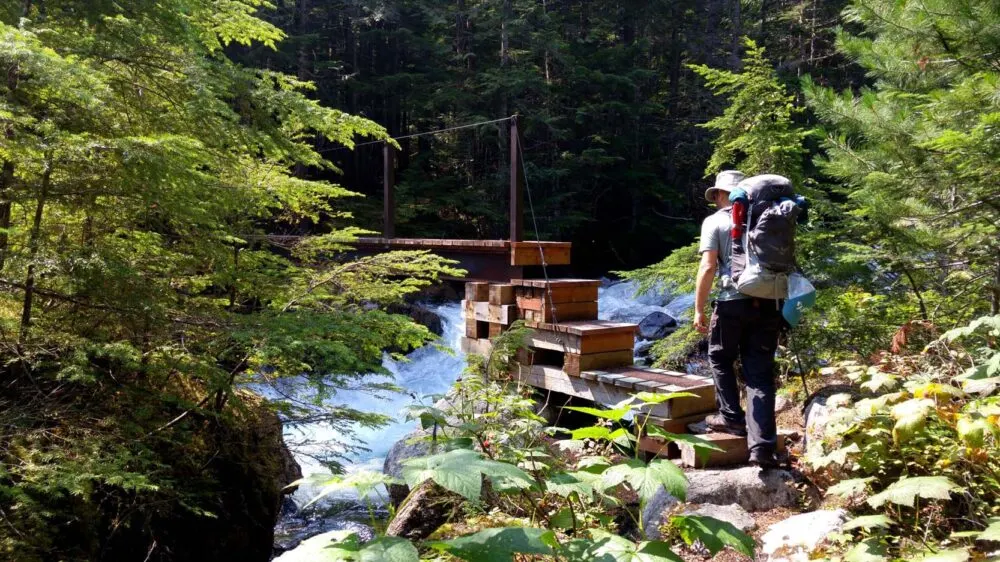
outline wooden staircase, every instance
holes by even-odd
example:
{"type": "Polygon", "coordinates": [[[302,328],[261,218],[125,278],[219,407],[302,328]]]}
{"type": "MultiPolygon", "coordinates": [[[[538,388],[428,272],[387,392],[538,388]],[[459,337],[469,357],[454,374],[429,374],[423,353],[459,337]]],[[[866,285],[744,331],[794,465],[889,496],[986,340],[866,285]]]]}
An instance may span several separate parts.
{"type": "MultiPolygon", "coordinates": [[[[460,343],[463,352],[489,355],[491,348],[490,339],[506,331],[515,320],[523,320],[532,330],[513,376],[522,382],[540,389],[604,404],[615,404],[638,392],[666,394],[677,392],[692,393],[695,397],[674,398],[651,407],[648,412],[651,422],[672,433],[689,433],[688,424],[700,422],[716,408],[714,382],[708,377],[634,365],[633,349],[638,325],[598,320],[598,281],[579,279],[514,279],[507,283],[472,282],[466,283],[466,297],[463,303],[465,334],[460,343]]],[[[648,453],[678,459],[682,465],[694,467],[719,466],[745,463],[749,456],[745,438],[723,434],[703,435],[726,451],[713,453],[704,463],[687,444],[668,443],[647,435],[640,436],[639,447],[648,453]]]]}

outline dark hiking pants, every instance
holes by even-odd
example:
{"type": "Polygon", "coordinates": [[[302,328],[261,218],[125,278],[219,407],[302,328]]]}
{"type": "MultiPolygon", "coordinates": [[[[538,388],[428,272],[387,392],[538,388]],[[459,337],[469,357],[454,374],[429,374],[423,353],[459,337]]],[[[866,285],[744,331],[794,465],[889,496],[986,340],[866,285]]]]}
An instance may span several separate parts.
{"type": "Polygon", "coordinates": [[[776,445],[774,356],[782,319],[776,300],[747,298],[738,300],[717,302],[711,319],[709,347],[709,360],[713,373],[716,390],[716,402],[721,415],[729,422],[747,427],[749,449],[765,454],[774,453],[776,445]],[[741,406],[739,388],[734,365],[737,358],[741,359],[743,380],[747,389],[748,417],[741,406]]]}

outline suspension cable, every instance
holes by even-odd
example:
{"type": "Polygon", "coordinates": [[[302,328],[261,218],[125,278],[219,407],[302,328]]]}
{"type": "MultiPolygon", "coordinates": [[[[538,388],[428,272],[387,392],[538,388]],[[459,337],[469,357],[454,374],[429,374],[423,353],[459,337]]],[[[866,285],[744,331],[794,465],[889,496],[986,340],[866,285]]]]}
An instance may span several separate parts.
{"type": "MultiPolygon", "coordinates": [[[[547,270],[547,262],[544,250],[541,243],[538,225],[526,171],[522,143],[519,134],[516,140],[519,157],[524,175],[524,184],[532,220],[537,245],[539,250],[544,280],[545,278],[546,289],[545,294],[551,307],[553,324],[558,324],[558,320],[556,306],[552,299],[551,292],[552,291],[550,279],[547,270]]],[[[546,305],[546,300],[543,296],[543,313],[546,305]]]]}
{"type": "MultiPolygon", "coordinates": [[[[457,126],[435,130],[416,133],[394,137],[387,139],[396,141],[406,139],[435,134],[450,132],[470,128],[508,121],[513,117],[505,117],[497,119],[457,126]]],[[[356,148],[377,144],[383,144],[387,140],[377,140],[356,144],[351,147],[345,146],[328,148],[316,151],[322,153],[334,152],[342,150],[350,150],[356,148]]]]}

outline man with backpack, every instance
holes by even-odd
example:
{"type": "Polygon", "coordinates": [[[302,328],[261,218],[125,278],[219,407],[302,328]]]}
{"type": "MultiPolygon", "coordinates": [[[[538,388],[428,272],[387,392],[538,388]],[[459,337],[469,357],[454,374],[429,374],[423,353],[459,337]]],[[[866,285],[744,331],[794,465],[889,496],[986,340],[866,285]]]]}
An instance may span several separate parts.
{"type": "Polygon", "coordinates": [[[694,327],[701,332],[709,334],[709,360],[716,388],[716,401],[720,413],[706,417],[706,423],[711,430],[747,437],[751,464],[765,468],[776,467],[775,451],[777,440],[775,416],[775,391],[774,358],[783,317],[778,299],[749,296],[738,289],[733,274],[733,258],[734,244],[738,252],[738,270],[744,270],[742,243],[744,208],[737,208],[738,224],[734,225],[730,193],[746,179],[743,173],[736,171],[723,171],[717,176],[715,185],[704,192],[706,199],[720,209],[703,222],[699,249],[701,260],[697,275],[694,327]],[[742,377],[747,389],[747,413],[742,409],[735,365],[737,358],[742,361],[742,377]],[[706,317],[705,310],[713,279],[718,274],[719,290],[710,322],[706,317]]]}

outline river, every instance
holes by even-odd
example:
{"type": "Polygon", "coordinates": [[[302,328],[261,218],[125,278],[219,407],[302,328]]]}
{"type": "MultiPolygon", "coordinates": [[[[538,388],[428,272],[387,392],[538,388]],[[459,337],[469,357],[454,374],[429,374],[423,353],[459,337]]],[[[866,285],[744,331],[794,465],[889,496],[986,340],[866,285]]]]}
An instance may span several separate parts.
{"type": "MultiPolygon", "coordinates": [[[[415,428],[415,422],[406,421],[402,412],[405,407],[418,402],[429,403],[428,395],[444,394],[461,373],[465,364],[465,357],[459,346],[464,329],[460,303],[453,302],[443,304],[430,304],[425,307],[442,318],[443,332],[439,343],[447,350],[434,346],[426,346],[411,353],[403,360],[398,361],[386,355],[383,365],[394,377],[395,382],[406,392],[385,397],[376,397],[364,392],[340,392],[332,401],[367,411],[382,413],[393,419],[390,423],[377,429],[358,428],[356,437],[369,449],[364,453],[353,455],[345,466],[346,471],[368,470],[381,471],[386,456],[393,444],[415,428]]],[[[635,285],[630,282],[606,282],[599,290],[599,319],[637,323],[654,311],[665,312],[676,318],[685,318],[693,303],[693,295],[687,294],[675,297],[665,290],[653,291],[635,298],[635,285]]],[[[286,442],[290,443],[305,476],[319,477],[330,473],[312,457],[317,449],[337,437],[327,425],[317,424],[285,429],[286,442]]],[[[303,506],[319,492],[320,485],[307,484],[300,487],[291,498],[297,506],[303,506]]],[[[325,505],[350,505],[353,499],[350,492],[331,495],[325,505]]],[[[331,525],[317,525],[312,521],[315,532],[327,531],[331,525]]],[[[290,515],[291,521],[283,521],[283,526],[295,525],[295,515],[290,515]]]]}

